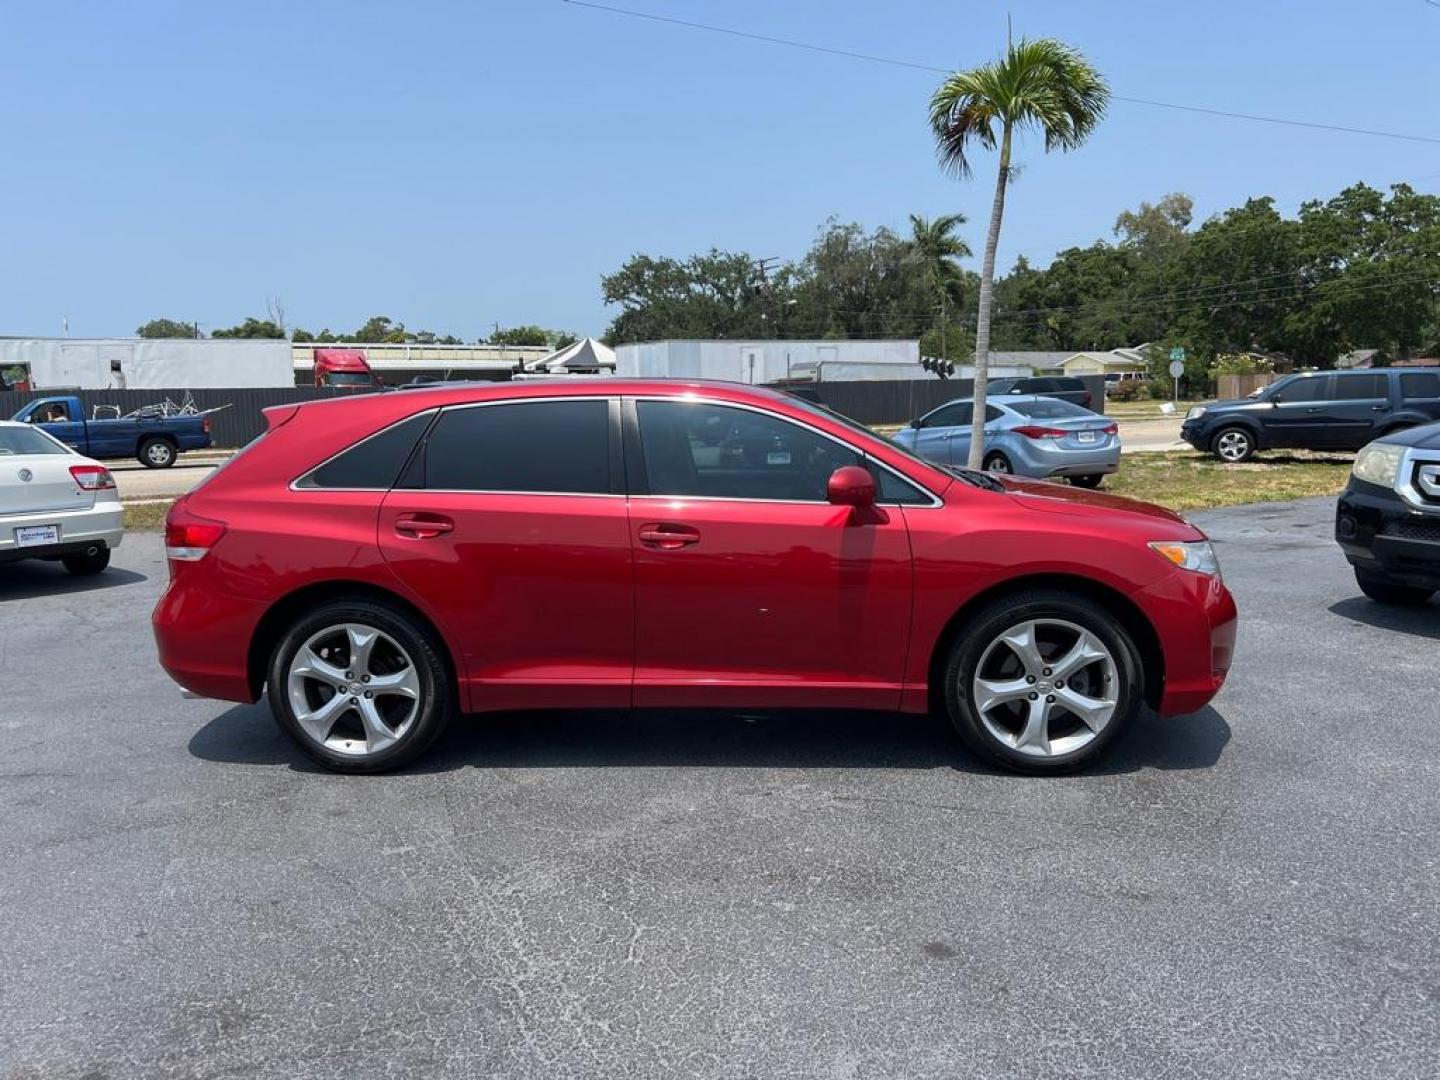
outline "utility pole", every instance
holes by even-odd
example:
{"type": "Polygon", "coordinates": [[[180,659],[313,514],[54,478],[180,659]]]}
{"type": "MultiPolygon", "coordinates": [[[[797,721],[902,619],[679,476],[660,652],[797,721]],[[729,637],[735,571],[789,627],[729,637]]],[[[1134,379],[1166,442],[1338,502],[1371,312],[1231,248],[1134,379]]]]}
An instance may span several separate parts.
{"type": "Polygon", "coordinates": [[[779,261],[778,257],[766,257],[755,260],[755,268],[759,283],[756,287],[758,295],[762,296],[764,308],[761,314],[761,318],[764,325],[764,335],[767,339],[773,336],[774,330],[770,316],[773,313],[768,275],[771,265],[779,261]]]}

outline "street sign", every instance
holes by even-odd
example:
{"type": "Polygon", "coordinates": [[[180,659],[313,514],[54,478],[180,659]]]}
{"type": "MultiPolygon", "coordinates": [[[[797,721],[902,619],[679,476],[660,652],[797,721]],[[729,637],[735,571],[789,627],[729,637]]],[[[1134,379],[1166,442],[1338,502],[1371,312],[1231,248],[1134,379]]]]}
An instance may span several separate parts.
{"type": "Polygon", "coordinates": [[[1184,374],[1185,366],[1182,359],[1172,359],[1169,368],[1169,372],[1174,378],[1178,378],[1184,374]]]}
{"type": "Polygon", "coordinates": [[[1178,346],[1172,348],[1169,354],[1170,360],[1174,361],[1183,362],[1186,355],[1185,348],[1178,346]]]}

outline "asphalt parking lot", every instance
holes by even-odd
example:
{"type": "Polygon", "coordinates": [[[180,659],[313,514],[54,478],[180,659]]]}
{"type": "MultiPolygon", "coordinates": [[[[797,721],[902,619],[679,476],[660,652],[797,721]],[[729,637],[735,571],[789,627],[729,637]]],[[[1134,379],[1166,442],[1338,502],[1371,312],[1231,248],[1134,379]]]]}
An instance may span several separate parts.
{"type": "Polygon", "coordinates": [[[459,724],[417,771],[381,778],[343,778],[311,771],[260,708],[182,699],[155,664],[146,618],[166,576],[157,536],[130,536],[106,578],[85,584],[43,564],[0,567],[0,821],[0,1078],[494,1076],[738,1077],[1434,1076],[1440,1048],[1440,603],[1420,612],[1387,611],[1361,598],[1330,538],[1330,499],[1194,515],[1214,537],[1244,619],[1234,673],[1212,709],[1183,720],[1142,722],[1101,772],[1053,781],[999,775],[970,762],[938,721],[897,716],[558,715],[477,719],[459,724]]]}

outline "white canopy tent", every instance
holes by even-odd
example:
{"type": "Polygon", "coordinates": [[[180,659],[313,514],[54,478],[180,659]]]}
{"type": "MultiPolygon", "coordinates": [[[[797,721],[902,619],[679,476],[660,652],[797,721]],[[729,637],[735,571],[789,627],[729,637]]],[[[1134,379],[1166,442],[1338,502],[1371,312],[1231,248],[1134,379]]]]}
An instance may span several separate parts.
{"type": "Polygon", "coordinates": [[[590,337],[585,337],[548,355],[542,359],[526,365],[526,370],[533,373],[570,374],[613,374],[616,367],[616,355],[613,349],[590,337]]]}

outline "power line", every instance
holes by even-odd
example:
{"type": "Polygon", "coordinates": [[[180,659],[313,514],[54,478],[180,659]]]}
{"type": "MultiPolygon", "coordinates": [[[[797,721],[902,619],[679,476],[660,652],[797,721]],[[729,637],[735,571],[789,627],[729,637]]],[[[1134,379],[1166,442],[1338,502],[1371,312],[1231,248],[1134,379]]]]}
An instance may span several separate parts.
{"type": "MultiPolygon", "coordinates": [[[[610,14],[645,20],[817,53],[908,69],[948,75],[951,69],[889,57],[830,47],[793,39],[783,38],[593,2],[593,0],[563,0],[568,4],[610,14]]],[[[1112,94],[1115,101],[1246,121],[1440,145],[1440,137],[1419,135],[1244,113],[1112,94]]],[[[1440,7],[1440,0],[1425,0],[1433,6],[1440,7]]]]}

